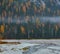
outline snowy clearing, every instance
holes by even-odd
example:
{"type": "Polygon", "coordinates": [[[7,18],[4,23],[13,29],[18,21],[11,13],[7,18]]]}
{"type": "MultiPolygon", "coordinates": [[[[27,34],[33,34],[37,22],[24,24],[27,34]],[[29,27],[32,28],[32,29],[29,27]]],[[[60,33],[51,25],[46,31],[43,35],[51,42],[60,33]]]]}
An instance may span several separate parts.
{"type": "Polygon", "coordinates": [[[9,42],[20,42],[22,44],[0,44],[0,54],[60,54],[60,40],[58,39],[45,40],[41,39],[42,40],[2,40],[0,41],[9,42]]]}

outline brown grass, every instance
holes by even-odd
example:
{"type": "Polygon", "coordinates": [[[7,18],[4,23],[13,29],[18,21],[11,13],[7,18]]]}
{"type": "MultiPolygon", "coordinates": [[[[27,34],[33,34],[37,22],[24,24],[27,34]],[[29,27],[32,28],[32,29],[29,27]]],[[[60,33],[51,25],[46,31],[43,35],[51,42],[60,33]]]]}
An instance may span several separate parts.
{"type": "Polygon", "coordinates": [[[22,44],[19,42],[6,42],[0,41],[0,44],[22,44]]]}

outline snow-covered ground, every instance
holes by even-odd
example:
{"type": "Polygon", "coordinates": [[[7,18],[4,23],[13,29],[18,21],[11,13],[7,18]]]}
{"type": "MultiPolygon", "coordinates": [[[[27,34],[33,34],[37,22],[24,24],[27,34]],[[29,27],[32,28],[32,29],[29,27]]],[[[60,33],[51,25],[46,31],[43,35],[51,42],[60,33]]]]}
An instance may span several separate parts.
{"type": "Polygon", "coordinates": [[[55,39],[51,40],[53,39],[49,40],[45,40],[41,39],[42,40],[2,40],[0,41],[13,42],[20,42],[22,44],[0,44],[0,54],[60,54],[60,40],[57,39],[53,40],[55,39]]]}

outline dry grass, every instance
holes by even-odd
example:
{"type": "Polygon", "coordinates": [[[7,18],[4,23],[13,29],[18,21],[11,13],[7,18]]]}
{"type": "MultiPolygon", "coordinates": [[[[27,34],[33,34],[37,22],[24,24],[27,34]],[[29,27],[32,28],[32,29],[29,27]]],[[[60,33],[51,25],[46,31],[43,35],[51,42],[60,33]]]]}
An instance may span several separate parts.
{"type": "Polygon", "coordinates": [[[0,44],[22,44],[19,42],[6,42],[0,41],[0,44]]]}

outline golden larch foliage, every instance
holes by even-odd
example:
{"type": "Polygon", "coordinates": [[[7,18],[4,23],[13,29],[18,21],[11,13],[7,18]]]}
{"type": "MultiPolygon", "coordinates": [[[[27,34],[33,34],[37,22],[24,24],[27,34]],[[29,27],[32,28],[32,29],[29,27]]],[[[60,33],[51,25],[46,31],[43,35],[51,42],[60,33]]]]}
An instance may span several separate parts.
{"type": "Polygon", "coordinates": [[[1,33],[4,33],[4,28],[5,30],[4,25],[1,25],[0,29],[1,33]]]}
{"type": "Polygon", "coordinates": [[[26,7],[27,6],[23,5],[22,9],[25,14],[26,12],[26,7]]]}
{"type": "Polygon", "coordinates": [[[28,2],[28,6],[32,5],[31,4],[29,0],[28,2]]]}
{"type": "Polygon", "coordinates": [[[58,26],[56,24],[55,28],[57,32],[58,29],[58,26]]]}
{"type": "Polygon", "coordinates": [[[45,25],[43,22],[42,24],[43,28],[45,25]]]}
{"type": "Polygon", "coordinates": [[[34,7],[34,11],[36,12],[37,11],[37,7],[35,5],[34,7]]]}
{"type": "Polygon", "coordinates": [[[27,23],[29,20],[29,16],[26,16],[26,19],[25,19],[27,23]]]}
{"type": "Polygon", "coordinates": [[[40,25],[40,21],[39,18],[36,18],[36,24],[39,25],[40,25]]]}
{"type": "Polygon", "coordinates": [[[13,0],[9,0],[9,2],[13,2],[13,0]]]}
{"type": "Polygon", "coordinates": [[[21,28],[20,28],[22,33],[25,33],[25,29],[22,25],[21,28]]]}

